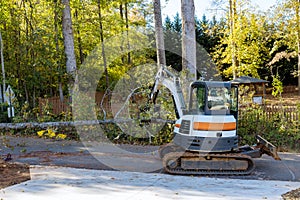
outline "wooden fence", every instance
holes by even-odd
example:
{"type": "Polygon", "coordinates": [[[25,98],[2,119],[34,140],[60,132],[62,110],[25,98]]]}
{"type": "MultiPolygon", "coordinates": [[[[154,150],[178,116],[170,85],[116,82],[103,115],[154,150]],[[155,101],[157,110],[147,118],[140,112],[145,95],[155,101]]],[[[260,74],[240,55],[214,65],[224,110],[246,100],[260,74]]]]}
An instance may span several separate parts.
{"type": "MultiPolygon", "coordinates": [[[[56,115],[58,115],[62,113],[63,112],[67,113],[68,112],[72,112],[72,109],[71,102],[70,98],[65,97],[63,103],[60,99],[60,97],[52,97],[50,98],[39,98],[39,110],[41,115],[46,112],[45,111],[49,110],[52,113],[56,115]]],[[[100,92],[96,92],[95,95],[95,103],[97,107],[100,107],[101,103],[101,101],[105,110],[109,109],[109,105],[108,98],[106,97],[103,99],[104,94],[105,93],[100,92]],[[102,102],[102,98],[103,100],[103,102],[102,102]]]]}
{"type": "Polygon", "coordinates": [[[269,105],[264,108],[264,112],[265,111],[267,117],[270,118],[274,116],[275,115],[279,115],[279,117],[283,117],[284,118],[288,121],[298,121],[299,119],[299,112],[297,110],[297,106],[283,106],[273,105],[269,105]]]}
{"type": "MultiPolygon", "coordinates": [[[[270,105],[265,105],[262,109],[263,112],[258,112],[256,118],[258,119],[262,117],[265,117],[269,119],[277,116],[278,118],[283,119],[284,119],[289,122],[295,122],[300,120],[300,112],[297,107],[298,106],[288,106],[270,105]]],[[[240,118],[243,117],[247,116],[247,112],[249,112],[250,111],[246,109],[248,108],[244,108],[239,111],[240,118]]]]}
{"type": "Polygon", "coordinates": [[[44,98],[39,98],[39,109],[40,115],[42,115],[46,112],[48,111],[56,115],[58,115],[63,112],[68,113],[66,112],[71,112],[70,100],[66,98],[65,97],[63,102],[62,103],[59,97],[50,97],[52,98],[48,98],[42,99],[44,98]]]}
{"type": "MultiPolygon", "coordinates": [[[[297,108],[297,106],[287,106],[269,105],[265,105],[263,108],[264,112],[263,113],[267,118],[271,118],[275,116],[278,116],[287,120],[288,121],[299,121],[300,119],[299,112],[297,108]]],[[[43,114],[43,111],[45,111],[47,105],[51,113],[58,115],[63,112],[72,112],[72,109],[70,103],[70,101],[67,97],[62,103],[59,98],[60,97],[53,97],[45,99],[40,98],[39,101],[40,114],[43,114]]],[[[96,105],[100,108],[100,105],[103,98],[104,94],[98,91],[95,95],[95,101],[96,105]]],[[[110,103],[108,102],[108,98],[104,98],[103,102],[103,108],[107,111],[111,110],[110,109],[110,103]]],[[[248,109],[244,108],[240,110],[240,117],[245,116],[247,110],[248,109]]],[[[113,105],[113,109],[116,110],[120,110],[120,105],[118,108],[118,105],[113,105]]]]}

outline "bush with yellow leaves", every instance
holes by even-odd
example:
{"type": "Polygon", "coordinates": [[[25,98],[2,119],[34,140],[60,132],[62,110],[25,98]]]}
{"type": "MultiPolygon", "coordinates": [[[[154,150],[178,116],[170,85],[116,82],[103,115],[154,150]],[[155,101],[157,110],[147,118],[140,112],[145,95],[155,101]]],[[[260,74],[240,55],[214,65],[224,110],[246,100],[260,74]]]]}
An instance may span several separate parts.
{"type": "Polygon", "coordinates": [[[46,129],[48,130],[42,130],[37,132],[37,135],[40,137],[52,138],[52,139],[56,138],[54,139],[66,139],[67,135],[65,134],[60,133],[56,133],[56,131],[51,129],[46,129]]]}

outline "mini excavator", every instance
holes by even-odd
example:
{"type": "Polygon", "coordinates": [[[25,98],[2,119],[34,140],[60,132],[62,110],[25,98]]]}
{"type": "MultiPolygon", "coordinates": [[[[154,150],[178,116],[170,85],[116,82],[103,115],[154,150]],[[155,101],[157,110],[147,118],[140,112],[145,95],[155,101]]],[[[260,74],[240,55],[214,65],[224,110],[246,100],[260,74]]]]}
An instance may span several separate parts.
{"type": "Polygon", "coordinates": [[[237,132],[238,128],[238,87],[230,82],[212,81],[195,81],[190,84],[188,103],[185,102],[181,86],[179,77],[163,66],[157,73],[149,98],[154,104],[161,86],[167,87],[171,92],[174,103],[175,111],[177,118],[174,126],[172,142],[160,148],[160,155],[162,159],[164,169],[167,173],[185,175],[246,175],[251,173],[255,169],[255,164],[252,158],[258,158],[265,154],[271,156],[276,160],[280,160],[275,146],[259,135],[256,136],[257,144],[252,146],[239,146],[238,136],[237,132]]]}

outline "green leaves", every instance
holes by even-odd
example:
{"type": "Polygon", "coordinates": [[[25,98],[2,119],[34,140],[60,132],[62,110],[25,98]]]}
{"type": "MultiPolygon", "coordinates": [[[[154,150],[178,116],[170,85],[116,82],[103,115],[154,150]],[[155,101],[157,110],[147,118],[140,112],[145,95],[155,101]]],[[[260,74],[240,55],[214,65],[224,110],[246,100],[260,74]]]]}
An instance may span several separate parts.
{"type": "Polygon", "coordinates": [[[273,79],[272,86],[273,86],[272,95],[275,97],[281,97],[281,95],[283,91],[283,85],[281,81],[279,79],[278,75],[274,76],[273,75],[273,79]]]}
{"type": "MultiPolygon", "coordinates": [[[[290,150],[297,151],[299,150],[300,127],[297,120],[293,120],[289,121],[285,118],[284,107],[281,108],[283,112],[277,112],[266,109],[266,110],[260,107],[249,107],[240,111],[239,118],[239,126],[238,133],[241,138],[241,145],[250,144],[248,145],[255,144],[255,135],[261,135],[276,146],[282,151],[290,150]]],[[[292,111],[299,115],[299,109],[292,111]]]]}
{"type": "MultiPolygon", "coordinates": [[[[258,71],[263,65],[263,53],[265,42],[264,28],[265,21],[264,17],[258,14],[254,14],[247,8],[243,7],[238,2],[237,6],[238,6],[235,16],[234,20],[232,30],[229,25],[225,30],[223,37],[221,39],[220,44],[216,49],[224,48],[221,52],[216,51],[215,59],[220,60],[218,68],[220,69],[222,74],[226,77],[232,77],[235,72],[237,77],[245,75],[249,75],[253,77],[259,77],[258,71]],[[236,60],[235,66],[233,66],[233,60],[236,60]]],[[[226,22],[229,23],[230,19],[226,22]]]]}
{"type": "MultiPolygon", "coordinates": [[[[66,71],[62,31],[62,4],[60,0],[53,1],[41,0],[36,3],[32,3],[32,1],[20,1],[23,3],[12,1],[0,1],[0,27],[3,37],[5,66],[9,84],[18,92],[18,97],[21,102],[28,101],[31,107],[36,106],[37,98],[45,96],[57,96],[59,91],[59,84],[62,83],[64,95],[68,95],[67,85],[69,81],[69,76],[66,76],[66,71]]],[[[100,41],[99,24],[97,1],[87,1],[75,0],[71,2],[72,19],[75,43],[75,51],[78,65],[98,46],[100,41]]],[[[103,29],[104,39],[111,37],[126,31],[129,27],[145,25],[148,14],[144,12],[149,9],[149,4],[137,0],[129,1],[119,0],[117,1],[101,1],[103,16],[103,29]],[[127,5],[128,23],[125,19],[125,2],[127,5]],[[122,17],[120,13],[122,5],[122,17]]],[[[114,80],[123,75],[118,71],[131,66],[125,66],[116,62],[118,67],[111,66],[109,71],[114,80]]],[[[118,48],[127,46],[127,41],[120,41],[118,48]]],[[[113,58],[116,60],[122,58],[113,58]]]]}

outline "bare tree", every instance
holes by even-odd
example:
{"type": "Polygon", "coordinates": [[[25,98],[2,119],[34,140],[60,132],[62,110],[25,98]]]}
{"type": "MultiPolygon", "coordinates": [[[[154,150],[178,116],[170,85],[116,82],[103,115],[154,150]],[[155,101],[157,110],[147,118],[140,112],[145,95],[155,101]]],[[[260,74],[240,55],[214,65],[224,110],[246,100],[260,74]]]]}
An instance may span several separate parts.
{"type": "Polygon", "coordinates": [[[64,44],[65,51],[66,57],[66,64],[67,72],[73,76],[74,79],[75,77],[75,73],[77,68],[76,63],[76,59],[74,47],[74,40],[72,24],[71,11],[70,5],[70,1],[68,0],[62,0],[62,3],[64,7],[63,10],[62,24],[63,28],[64,44]]]}
{"type": "Polygon", "coordinates": [[[162,22],[161,9],[161,5],[160,0],[153,0],[154,8],[155,29],[156,39],[157,56],[157,60],[158,68],[166,65],[165,50],[163,30],[162,22]]]}
{"type": "Polygon", "coordinates": [[[196,54],[196,47],[195,26],[195,11],[194,0],[181,0],[182,23],[182,67],[183,69],[187,69],[190,75],[189,74],[189,79],[195,80],[197,79],[196,54]]]}

